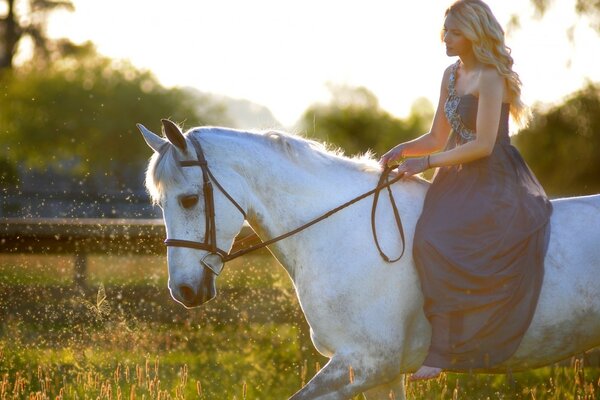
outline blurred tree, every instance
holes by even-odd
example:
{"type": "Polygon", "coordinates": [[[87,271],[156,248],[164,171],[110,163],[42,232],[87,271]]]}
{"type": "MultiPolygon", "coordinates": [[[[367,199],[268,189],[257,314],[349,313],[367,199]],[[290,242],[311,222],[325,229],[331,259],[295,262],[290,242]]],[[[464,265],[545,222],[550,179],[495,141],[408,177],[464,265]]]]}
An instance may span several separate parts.
{"type": "Polygon", "coordinates": [[[34,65],[8,72],[0,88],[0,139],[4,146],[0,154],[11,161],[22,161],[34,167],[44,168],[49,166],[82,174],[93,171],[101,171],[116,178],[125,186],[127,173],[135,169],[139,172],[151,154],[133,124],[140,121],[156,131],[160,131],[160,117],[167,117],[191,125],[220,123],[225,112],[217,106],[192,96],[180,89],[164,89],[150,72],[138,70],[128,63],[99,56],[90,42],[81,46],[70,49],[67,56],[55,61],[47,68],[40,69],[34,65]]]}
{"type": "Polygon", "coordinates": [[[370,149],[380,155],[399,142],[411,139],[428,131],[433,114],[433,108],[427,100],[421,99],[414,103],[410,116],[405,120],[396,118],[381,108],[375,95],[364,87],[354,87],[329,85],[332,96],[329,104],[314,104],[304,113],[301,119],[301,126],[308,136],[339,146],[349,154],[361,153],[370,149]]]}
{"type": "Polygon", "coordinates": [[[578,195],[600,193],[600,85],[590,83],[586,87],[575,93],[562,104],[545,111],[538,109],[534,111],[534,117],[530,126],[514,137],[514,141],[550,196],[578,195]]]}
{"type": "Polygon", "coordinates": [[[14,164],[5,159],[0,158],[0,187],[5,188],[10,186],[14,186],[18,184],[18,172],[14,164]]]}
{"type": "MultiPolygon", "coordinates": [[[[600,34],[600,0],[577,0],[573,2],[576,11],[578,15],[586,16],[589,18],[591,26],[600,34]]],[[[542,16],[544,15],[547,10],[551,7],[553,0],[530,0],[536,11],[542,16]]]]}
{"type": "Polygon", "coordinates": [[[25,2],[13,0],[2,0],[5,5],[6,15],[0,19],[0,71],[12,68],[15,55],[23,38],[27,37],[32,39],[35,57],[32,59],[39,63],[47,64],[51,57],[61,53],[65,49],[66,38],[59,41],[49,39],[46,35],[46,26],[49,15],[52,11],[60,8],[74,11],[74,6],[70,0],[29,0],[25,2]],[[17,10],[21,11],[21,16],[17,10]]]}

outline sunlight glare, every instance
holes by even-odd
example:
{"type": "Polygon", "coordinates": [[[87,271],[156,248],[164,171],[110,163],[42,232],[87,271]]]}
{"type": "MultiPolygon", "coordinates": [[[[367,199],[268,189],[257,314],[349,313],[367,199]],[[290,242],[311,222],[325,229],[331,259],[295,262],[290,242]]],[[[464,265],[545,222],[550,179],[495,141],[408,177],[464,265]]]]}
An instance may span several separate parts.
{"type": "MultiPolygon", "coordinates": [[[[165,86],[192,86],[204,92],[221,94],[236,98],[243,98],[268,106],[284,126],[291,126],[313,102],[327,102],[330,95],[326,87],[327,83],[366,87],[376,95],[383,108],[398,116],[406,117],[415,99],[425,97],[437,105],[442,71],[453,61],[446,56],[439,38],[445,8],[450,2],[436,1],[437,10],[428,3],[412,2],[408,8],[404,3],[375,0],[367,6],[363,2],[321,1],[316,0],[280,2],[274,0],[202,2],[171,1],[167,7],[157,2],[126,2],[110,0],[100,3],[75,0],[75,13],[60,12],[50,21],[49,30],[53,37],[67,36],[78,42],[92,39],[101,53],[112,57],[129,59],[137,67],[152,70],[165,86]]],[[[509,24],[514,15],[519,15],[521,28],[511,33],[506,43],[512,48],[516,68],[524,83],[523,93],[526,102],[554,102],[582,86],[586,78],[600,81],[599,36],[588,25],[586,20],[575,16],[572,5],[555,3],[542,19],[536,19],[530,2],[490,0],[489,3],[503,26],[509,24]],[[575,44],[568,43],[566,31],[574,23],[575,44]]]]}

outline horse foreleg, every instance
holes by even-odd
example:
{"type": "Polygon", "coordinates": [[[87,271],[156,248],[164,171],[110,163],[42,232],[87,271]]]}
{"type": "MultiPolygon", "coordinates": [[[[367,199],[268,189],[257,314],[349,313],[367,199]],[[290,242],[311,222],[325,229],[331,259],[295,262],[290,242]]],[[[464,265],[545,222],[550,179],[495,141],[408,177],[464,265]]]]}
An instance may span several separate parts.
{"type": "Polygon", "coordinates": [[[405,400],[405,375],[403,374],[397,377],[393,382],[379,386],[369,390],[364,393],[367,400],[405,400]]]}
{"type": "Polygon", "coordinates": [[[335,355],[330,360],[302,389],[292,396],[289,400],[346,400],[377,386],[394,379],[399,373],[398,363],[387,360],[376,360],[370,359],[366,361],[361,357],[335,355]]]}

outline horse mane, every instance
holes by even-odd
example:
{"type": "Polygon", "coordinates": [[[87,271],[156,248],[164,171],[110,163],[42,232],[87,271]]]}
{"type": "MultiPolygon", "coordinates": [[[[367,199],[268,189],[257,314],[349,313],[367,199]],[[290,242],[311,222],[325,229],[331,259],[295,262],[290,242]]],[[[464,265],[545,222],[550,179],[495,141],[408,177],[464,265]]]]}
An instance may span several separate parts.
{"type": "Polygon", "coordinates": [[[272,130],[261,133],[272,145],[278,147],[292,162],[312,163],[318,167],[337,163],[347,167],[361,171],[370,172],[380,171],[378,164],[373,158],[373,153],[369,150],[362,154],[350,157],[345,155],[343,149],[321,142],[303,137],[301,135],[272,130]]]}
{"type": "MultiPolygon", "coordinates": [[[[334,165],[357,171],[377,173],[382,171],[371,151],[352,157],[345,156],[343,150],[321,142],[305,138],[299,135],[275,130],[257,131],[242,131],[233,129],[213,127],[204,127],[190,129],[183,135],[208,137],[208,133],[219,135],[232,135],[259,143],[263,143],[281,153],[292,162],[299,165],[308,166],[318,169],[334,165]]],[[[183,177],[182,169],[179,164],[181,157],[179,152],[171,145],[165,145],[161,151],[153,154],[148,165],[145,184],[154,204],[157,204],[160,195],[167,185],[180,182],[183,177]]]]}
{"type": "Polygon", "coordinates": [[[174,146],[170,145],[164,145],[160,151],[154,153],[150,159],[146,172],[145,179],[145,185],[151,197],[153,205],[157,205],[161,194],[169,183],[178,183],[183,176],[181,168],[179,165],[180,158],[174,146]]]}

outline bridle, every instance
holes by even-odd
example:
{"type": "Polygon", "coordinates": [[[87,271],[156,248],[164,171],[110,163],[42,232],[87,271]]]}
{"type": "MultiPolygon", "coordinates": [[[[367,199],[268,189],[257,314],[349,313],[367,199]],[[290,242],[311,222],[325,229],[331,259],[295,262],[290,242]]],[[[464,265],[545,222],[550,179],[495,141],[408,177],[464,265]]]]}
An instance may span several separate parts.
{"type": "Polygon", "coordinates": [[[310,221],[293,230],[263,242],[232,253],[223,250],[217,247],[213,183],[238,210],[247,220],[247,213],[224,188],[211,172],[200,143],[194,136],[188,137],[195,148],[197,159],[181,161],[179,163],[181,167],[200,167],[202,171],[203,193],[205,208],[205,233],[203,242],[168,238],[163,242],[167,246],[188,248],[207,251],[208,252],[201,260],[202,265],[212,271],[215,275],[219,275],[225,263],[248,253],[265,247],[295,234],[325,219],[343,209],[369,196],[374,194],[371,218],[372,232],[376,246],[381,256],[386,262],[391,263],[398,261],[403,255],[405,251],[405,238],[400,215],[394,200],[390,186],[404,176],[398,175],[391,179],[388,178],[392,168],[386,167],[382,173],[375,188],[358,196],[310,221]],[[402,252],[396,259],[390,259],[381,248],[377,236],[375,218],[380,189],[387,188],[394,215],[395,221],[400,233],[402,244],[402,252]],[[219,258],[220,263],[216,266],[209,260],[215,256],[219,258]]]}
{"type": "Polygon", "coordinates": [[[217,246],[214,199],[213,182],[219,189],[242,214],[246,220],[247,216],[245,211],[222,186],[214,176],[210,170],[201,146],[196,138],[192,137],[190,139],[196,151],[197,160],[180,161],[180,167],[192,167],[196,166],[200,167],[202,171],[203,189],[203,194],[205,206],[205,230],[204,241],[202,242],[168,238],[164,242],[165,246],[182,247],[208,251],[200,262],[218,276],[222,268],[219,269],[207,261],[209,257],[216,255],[221,259],[221,265],[232,259],[227,251],[222,250],[217,246]]]}

